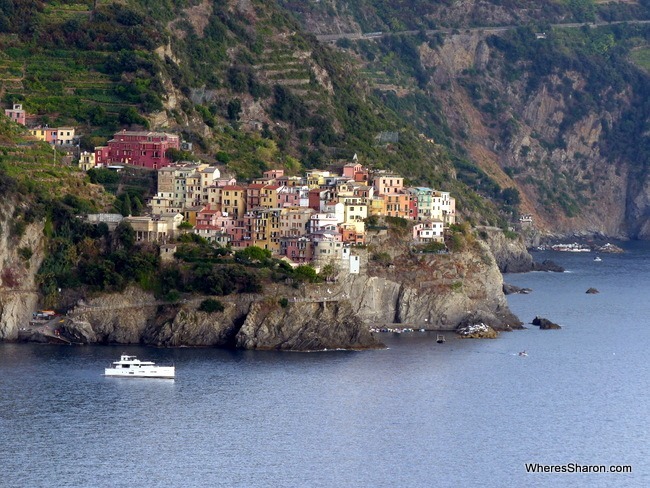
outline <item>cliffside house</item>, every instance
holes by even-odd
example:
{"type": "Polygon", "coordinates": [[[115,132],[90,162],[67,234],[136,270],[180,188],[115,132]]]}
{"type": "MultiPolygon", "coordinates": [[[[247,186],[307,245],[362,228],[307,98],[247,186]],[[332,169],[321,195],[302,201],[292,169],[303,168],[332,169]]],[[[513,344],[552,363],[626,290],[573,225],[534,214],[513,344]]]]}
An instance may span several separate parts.
{"type": "Polygon", "coordinates": [[[172,161],[166,155],[167,149],[180,149],[180,139],[178,135],[160,132],[138,131],[129,131],[123,130],[114,134],[114,138],[108,141],[107,148],[101,147],[104,152],[101,158],[103,164],[119,163],[155,169],[171,165],[172,161]]]}
{"type": "Polygon", "coordinates": [[[444,222],[441,220],[432,220],[430,221],[422,222],[415,225],[412,230],[412,237],[415,242],[419,243],[440,242],[440,243],[444,242],[444,222]]]}
{"type": "Polygon", "coordinates": [[[95,159],[95,153],[88,152],[83,150],[80,155],[79,162],[79,166],[81,170],[86,171],[90,170],[96,166],[95,159]]]}
{"type": "Polygon", "coordinates": [[[38,140],[47,142],[53,145],[73,145],[75,138],[75,129],[71,127],[49,128],[47,127],[37,127],[30,130],[30,134],[38,140]]]}
{"type": "Polygon", "coordinates": [[[21,125],[25,126],[26,122],[26,111],[22,109],[22,104],[13,104],[12,109],[5,109],[5,115],[13,121],[21,125]]]}
{"type": "Polygon", "coordinates": [[[159,242],[166,243],[167,239],[174,237],[178,234],[178,227],[183,220],[182,214],[170,214],[162,216],[133,216],[125,217],[124,221],[130,224],[135,233],[136,241],[153,242],[159,242]]]}

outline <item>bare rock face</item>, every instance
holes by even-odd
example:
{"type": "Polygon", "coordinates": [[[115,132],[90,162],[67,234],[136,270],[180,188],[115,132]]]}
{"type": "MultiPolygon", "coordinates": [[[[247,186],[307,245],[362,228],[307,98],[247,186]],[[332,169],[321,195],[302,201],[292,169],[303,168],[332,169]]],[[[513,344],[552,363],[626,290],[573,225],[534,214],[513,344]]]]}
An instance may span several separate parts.
{"type": "Polygon", "coordinates": [[[487,245],[477,240],[465,252],[437,255],[406,256],[396,257],[394,267],[376,267],[369,269],[368,274],[351,275],[340,281],[337,287],[330,285],[332,296],[348,296],[353,308],[363,320],[374,326],[398,323],[414,327],[445,330],[455,329],[458,325],[469,320],[479,319],[498,330],[508,330],[521,327],[521,321],[510,312],[503,290],[503,279],[487,245]]]}
{"type": "Polygon", "coordinates": [[[19,329],[28,323],[32,313],[37,307],[39,299],[35,276],[43,260],[45,253],[45,246],[43,234],[43,222],[34,222],[26,225],[24,232],[19,236],[11,234],[12,218],[15,208],[11,202],[2,202],[0,206],[0,268],[0,340],[17,340],[19,336],[19,329]],[[25,251],[21,254],[21,250],[28,250],[32,252],[28,259],[25,251]]]}
{"type": "Polygon", "coordinates": [[[514,239],[507,238],[501,229],[493,227],[481,227],[477,229],[479,234],[485,241],[488,245],[495,259],[497,265],[502,273],[518,273],[531,271],[533,267],[533,258],[528,252],[521,237],[514,239]]]}
{"type": "Polygon", "coordinates": [[[284,308],[276,304],[261,302],[254,303],[241,329],[237,335],[237,346],[246,349],[275,349],[284,350],[315,351],[327,349],[369,349],[383,347],[381,343],[373,337],[368,328],[353,310],[349,301],[329,302],[306,302],[290,303],[284,308]]]}
{"type": "Polygon", "coordinates": [[[105,294],[92,299],[76,308],[68,314],[73,321],[68,327],[75,328],[74,323],[81,324],[77,332],[88,339],[88,342],[134,344],[140,343],[149,323],[155,319],[158,308],[153,294],[144,291],[136,287],[130,287],[125,292],[117,294],[105,294]],[[81,325],[86,323],[91,324],[92,333],[84,333],[85,327],[81,325]]]}
{"type": "Polygon", "coordinates": [[[359,349],[378,348],[384,346],[373,337],[368,328],[353,310],[348,300],[337,302],[304,302],[290,303],[284,308],[275,303],[263,302],[255,302],[236,338],[236,346],[247,349],[276,350],[293,350],[306,351],[330,349],[359,349]]]}
{"type": "Polygon", "coordinates": [[[243,318],[234,303],[224,303],[224,311],[213,313],[201,312],[190,307],[177,308],[172,306],[167,312],[169,317],[159,318],[156,322],[149,325],[143,335],[143,342],[150,344],[154,344],[158,346],[176,347],[181,346],[206,346],[229,347],[234,345],[234,338],[241,325],[243,318]]]}

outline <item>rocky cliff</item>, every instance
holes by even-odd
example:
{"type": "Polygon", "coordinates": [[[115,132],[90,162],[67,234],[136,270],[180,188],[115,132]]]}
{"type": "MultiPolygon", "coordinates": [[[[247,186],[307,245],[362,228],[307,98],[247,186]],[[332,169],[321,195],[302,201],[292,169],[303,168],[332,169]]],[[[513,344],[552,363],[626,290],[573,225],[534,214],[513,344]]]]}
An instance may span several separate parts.
{"type": "Polygon", "coordinates": [[[262,295],[236,295],[218,298],[224,305],[223,311],[212,313],[201,312],[198,307],[205,297],[194,298],[173,304],[157,301],[151,293],[134,288],[119,294],[104,294],[81,302],[68,313],[67,321],[61,328],[63,334],[76,343],[137,343],[164,346],[203,346],[290,350],[356,349],[380,347],[381,343],[370,334],[370,327],[392,324],[435,330],[453,330],[462,325],[484,323],[498,330],[507,330],[520,327],[521,323],[509,310],[502,290],[503,282],[497,263],[487,244],[468,235],[464,250],[455,253],[427,254],[415,252],[407,246],[388,247],[388,242],[375,242],[394,253],[390,263],[375,261],[367,250],[359,249],[354,251],[362,260],[361,272],[353,275],[341,267],[336,280],[327,283],[303,285],[297,288],[277,285],[270,287],[262,295]]]}
{"type": "Polygon", "coordinates": [[[399,323],[410,327],[449,330],[468,323],[483,322],[499,330],[507,330],[520,327],[521,323],[510,311],[502,291],[503,280],[493,255],[487,245],[475,240],[464,251],[451,254],[423,254],[403,253],[396,255],[388,266],[375,264],[370,259],[366,274],[349,275],[342,279],[338,287],[327,286],[333,297],[340,293],[349,298],[356,312],[367,322],[374,325],[399,323]]]}
{"type": "Polygon", "coordinates": [[[45,245],[42,222],[23,223],[21,218],[16,217],[16,202],[6,200],[0,204],[0,340],[14,340],[18,338],[20,327],[26,326],[37,306],[39,299],[35,275],[44,257],[45,245]]]}
{"type": "Polygon", "coordinates": [[[124,293],[99,296],[81,304],[69,313],[67,320],[60,330],[75,343],[138,343],[169,347],[190,346],[236,347],[249,349],[310,350],[337,349],[361,349],[381,347],[381,343],[371,335],[368,327],[354,311],[347,300],[328,302],[321,298],[289,300],[281,303],[277,298],[260,295],[242,295],[221,298],[225,310],[209,314],[198,310],[201,298],[174,304],[158,304],[152,294],[133,288],[124,293]]]}
{"type": "MultiPolygon", "coordinates": [[[[522,195],[521,212],[533,215],[535,226],[544,231],[562,234],[581,233],[599,233],[611,236],[643,236],[644,224],[638,220],[647,203],[642,190],[643,185],[631,171],[629,163],[623,160],[615,161],[602,153],[601,141],[607,126],[617,123],[631,99],[625,92],[615,95],[617,102],[604,107],[577,110],[573,100],[577,96],[585,96],[583,89],[588,83],[583,73],[568,72],[543,78],[532,73],[513,80],[508,69],[502,63],[502,53],[488,42],[489,35],[475,31],[448,36],[440,46],[432,48],[424,44],[420,47],[423,65],[435,71],[432,78],[435,96],[443,105],[443,109],[453,130],[466,136],[464,144],[473,160],[502,187],[517,187],[522,195]]],[[[534,39],[530,42],[544,43],[547,39],[534,39]]]]}
{"type": "Polygon", "coordinates": [[[481,227],[477,229],[479,237],[485,241],[494,257],[499,270],[503,273],[514,273],[527,272],[533,270],[533,259],[530,253],[527,251],[526,246],[521,236],[517,235],[508,238],[500,229],[492,227],[481,227]]]}

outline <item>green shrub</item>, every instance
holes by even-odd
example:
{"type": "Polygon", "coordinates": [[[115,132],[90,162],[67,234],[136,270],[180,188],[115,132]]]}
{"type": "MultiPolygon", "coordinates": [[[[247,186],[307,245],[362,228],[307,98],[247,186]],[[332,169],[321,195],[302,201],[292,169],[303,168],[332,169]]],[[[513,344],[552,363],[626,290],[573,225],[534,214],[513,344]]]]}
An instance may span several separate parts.
{"type": "Polygon", "coordinates": [[[287,298],[280,298],[278,302],[282,308],[286,308],[288,306],[288,302],[289,303],[287,298]]]}
{"type": "Polygon", "coordinates": [[[18,254],[22,260],[26,261],[30,260],[33,254],[32,248],[28,247],[22,247],[18,249],[18,254]]]}
{"type": "Polygon", "coordinates": [[[202,301],[198,309],[200,311],[209,313],[220,312],[224,311],[224,306],[219,300],[211,299],[207,299],[202,301]]]}

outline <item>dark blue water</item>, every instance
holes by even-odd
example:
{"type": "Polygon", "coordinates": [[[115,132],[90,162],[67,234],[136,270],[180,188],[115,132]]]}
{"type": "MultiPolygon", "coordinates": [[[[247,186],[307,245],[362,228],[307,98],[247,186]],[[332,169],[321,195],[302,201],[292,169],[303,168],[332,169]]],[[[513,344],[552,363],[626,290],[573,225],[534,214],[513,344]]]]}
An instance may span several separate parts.
{"type": "Polygon", "coordinates": [[[535,258],[551,257],[570,270],[566,273],[533,273],[505,276],[508,283],[533,288],[533,294],[508,297],[512,308],[526,323],[539,314],[563,325],[561,331],[540,331],[535,327],[501,335],[500,339],[479,341],[452,339],[442,346],[426,333],[381,336],[391,347],[387,350],[362,352],[291,353],[233,352],[209,349],[161,349],[130,347],[76,347],[0,344],[0,450],[2,487],[105,487],[128,486],[167,487],[297,487],[566,486],[571,487],[650,486],[649,379],[650,246],[635,246],[625,255],[605,255],[599,264],[588,254],[549,253],[535,258]],[[104,378],[102,369],[124,352],[163,363],[174,362],[178,370],[176,381],[104,378]],[[526,474],[525,463],[632,465],[632,474],[592,473],[526,474]],[[599,295],[585,295],[589,286],[601,290],[599,295]],[[524,348],[529,356],[516,356],[524,348]]]}

